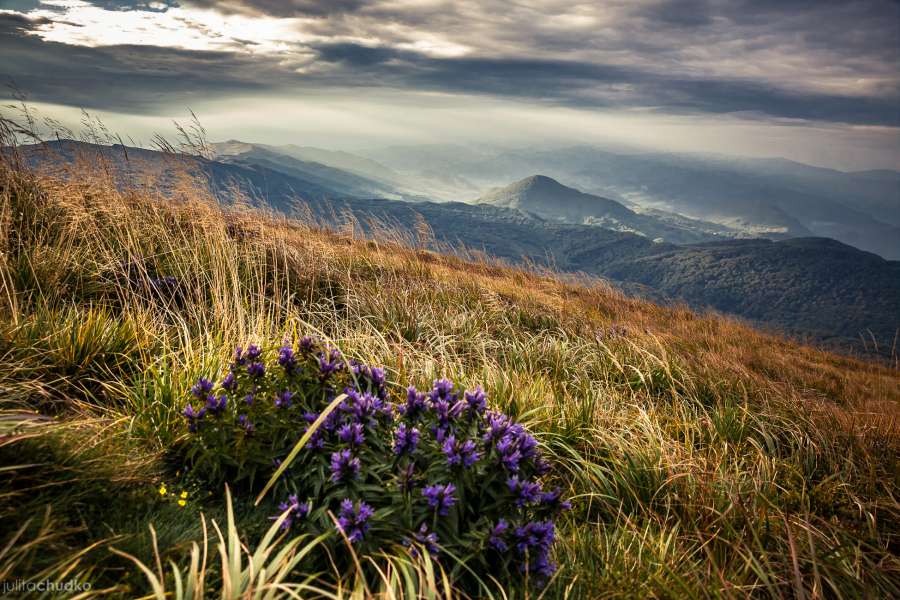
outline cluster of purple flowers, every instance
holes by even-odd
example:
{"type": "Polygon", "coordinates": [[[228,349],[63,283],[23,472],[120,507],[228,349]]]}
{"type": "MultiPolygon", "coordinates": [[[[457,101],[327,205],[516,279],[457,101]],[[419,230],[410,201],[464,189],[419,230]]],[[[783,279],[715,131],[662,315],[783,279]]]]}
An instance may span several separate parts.
{"type": "Polygon", "coordinates": [[[331,479],[335,482],[346,482],[358,477],[360,469],[360,462],[358,458],[353,456],[352,452],[348,448],[331,454],[331,479]]]}
{"type": "Polygon", "coordinates": [[[448,466],[457,466],[461,465],[467,468],[471,467],[482,457],[477,450],[476,443],[472,440],[457,440],[453,434],[446,437],[442,445],[442,452],[446,455],[448,466]]]}
{"type": "Polygon", "coordinates": [[[500,519],[491,530],[488,539],[489,546],[502,555],[512,552],[520,559],[520,571],[530,573],[541,579],[545,580],[553,574],[558,566],[550,561],[549,557],[555,537],[555,527],[553,521],[531,521],[519,527],[512,527],[506,519],[500,519]]]}
{"type": "Polygon", "coordinates": [[[412,426],[408,426],[407,423],[401,423],[395,431],[393,449],[394,453],[398,455],[409,454],[413,454],[416,450],[419,441],[420,433],[418,429],[412,426]]]}
{"type": "Polygon", "coordinates": [[[456,486],[452,483],[446,484],[436,484],[427,486],[422,490],[422,494],[426,499],[429,507],[433,509],[441,516],[448,516],[449,510],[457,501],[454,495],[456,491],[456,486]]]}
{"type": "Polygon", "coordinates": [[[210,380],[201,377],[196,384],[191,387],[191,394],[198,400],[205,400],[205,404],[196,410],[191,403],[187,404],[182,412],[183,416],[187,419],[189,431],[196,432],[199,428],[201,422],[207,413],[215,416],[219,416],[223,414],[227,407],[227,396],[223,394],[218,396],[212,393],[214,385],[210,380]]]}
{"type": "Polygon", "coordinates": [[[354,508],[353,500],[345,499],[341,503],[338,518],[338,527],[351,543],[356,543],[362,540],[370,527],[369,520],[374,514],[372,507],[363,501],[359,501],[354,508]]]}
{"type": "MultiPolygon", "coordinates": [[[[413,532],[413,540],[423,547],[429,554],[432,559],[438,559],[440,551],[437,534],[429,531],[427,524],[423,523],[417,532],[413,532]]],[[[404,539],[404,545],[410,547],[410,553],[413,558],[419,557],[419,552],[409,539],[404,539]]]]}
{"type": "Polygon", "coordinates": [[[293,375],[298,368],[298,364],[296,356],[290,341],[286,340],[280,349],[277,362],[283,368],[286,375],[293,375]]]}
{"type": "Polygon", "coordinates": [[[289,511],[287,516],[280,526],[281,530],[287,530],[291,528],[295,522],[303,519],[311,512],[311,502],[300,503],[297,495],[290,495],[287,502],[280,503],[278,507],[280,514],[269,518],[276,521],[284,512],[289,511]]]}
{"type": "Polygon", "coordinates": [[[514,473],[518,471],[521,460],[538,459],[538,444],[536,439],[528,433],[521,424],[514,423],[503,413],[490,412],[485,415],[489,427],[482,437],[485,444],[493,446],[499,456],[500,462],[507,470],[514,473]]]}
{"type": "Polygon", "coordinates": [[[320,376],[323,380],[327,379],[334,374],[345,369],[346,365],[342,359],[342,355],[339,350],[332,348],[328,350],[320,352],[318,359],[320,376]]]}
{"type": "Polygon", "coordinates": [[[316,490],[309,501],[301,503],[294,494],[279,506],[280,514],[289,513],[281,527],[286,530],[303,520],[303,528],[328,527],[328,505],[343,497],[336,515],[339,529],[351,543],[370,549],[373,537],[365,538],[371,527],[387,520],[383,542],[401,541],[415,558],[423,550],[433,559],[472,547],[472,539],[486,540],[483,561],[499,559],[509,573],[520,571],[544,580],[556,569],[549,557],[555,537],[553,516],[570,507],[559,488],[544,492],[540,479],[550,467],[541,456],[538,442],[524,427],[500,412],[489,411],[484,389],[459,390],[449,379],[436,379],[428,392],[407,387],[404,401],[392,405],[385,370],[347,359],[337,350],[305,336],[296,347],[284,341],[268,366],[259,345],[237,348],[229,370],[218,387],[209,379],[200,379],[191,389],[197,410],[189,402],[184,410],[189,430],[220,444],[209,452],[226,465],[275,465],[260,475],[246,477],[252,483],[271,475],[302,434],[316,426],[290,470],[283,473],[283,492],[316,490]],[[206,415],[217,416],[215,432],[230,427],[247,442],[223,446],[227,436],[209,434],[200,425],[206,415]],[[321,413],[340,393],[345,398],[318,424],[321,413]],[[235,458],[230,453],[247,450],[269,455],[235,458]],[[393,510],[376,513],[374,506],[390,506],[393,510]],[[311,515],[313,503],[323,507],[311,515]]]}

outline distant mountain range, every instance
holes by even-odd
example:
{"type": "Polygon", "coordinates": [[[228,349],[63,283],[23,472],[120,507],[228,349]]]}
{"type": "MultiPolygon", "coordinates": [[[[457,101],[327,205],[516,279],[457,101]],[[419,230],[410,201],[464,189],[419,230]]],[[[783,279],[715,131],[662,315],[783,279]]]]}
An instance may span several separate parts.
{"type": "Polygon", "coordinates": [[[365,154],[426,187],[431,182],[430,173],[438,170],[466,182],[453,192],[438,186],[440,197],[473,198],[472,190],[501,186],[539,172],[583,191],[617,201],[639,212],[656,209],[718,224],[754,236],[775,239],[809,236],[830,237],[892,259],[900,259],[900,173],[893,171],[844,172],[810,166],[782,159],[750,159],[715,155],[613,152],[594,147],[582,146],[544,150],[493,150],[447,145],[430,145],[411,147],[393,147],[369,151],[365,154]]]}
{"type": "Polygon", "coordinates": [[[550,221],[591,225],[618,231],[634,233],[659,241],[666,241],[674,243],[689,243],[712,240],[723,237],[738,237],[740,233],[715,224],[686,218],[662,211],[655,211],[651,214],[640,214],[611,199],[585,193],[563,185],[554,179],[541,175],[533,175],[502,188],[494,188],[475,202],[523,211],[550,221]]]}
{"type": "Polygon", "coordinates": [[[233,141],[211,144],[215,159],[219,161],[249,167],[261,167],[310,182],[327,189],[340,196],[366,196],[401,197],[396,188],[396,180],[392,183],[390,170],[372,161],[348,154],[294,146],[277,147],[260,144],[252,144],[233,141]]]}
{"type": "MultiPolygon", "coordinates": [[[[455,202],[407,202],[366,195],[367,186],[387,184],[336,167],[281,154],[271,149],[257,147],[218,149],[228,161],[190,158],[190,169],[202,174],[214,194],[226,203],[242,195],[290,215],[301,201],[320,221],[333,222],[348,211],[365,227],[371,220],[411,233],[423,219],[434,233],[436,243],[473,249],[514,262],[526,261],[568,272],[582,272],[610,279],[625,290],[661,301],[683,301],[697,309],[709,308],[742,317],[789,334],[844,348],[859,347],[859,336],[874,336],[888,352],[900,326],[900,264],[830,239],[804,238],[775,241],[760,239],[721,239],[725,235],[703,230],[703,221],[692,228],[665,222],[667,213],[644,215],[616,200],[580,192],[544,176],[532,176],[484,195],[478,204],[455,202]],[[720,239],[712,242],[677,244],[668,241],[694,236],[720,239]]],[[[79,158],[96,161],[99,154],[115,169],[124,186],[140,179],[133,176],[149,170],[157,174],[165,191],[170,182],[174,191],[177,171],[185,157],[147,150],[64,141],[20,148],[25,156],[39,168],[52,168],[79,158]]]]}

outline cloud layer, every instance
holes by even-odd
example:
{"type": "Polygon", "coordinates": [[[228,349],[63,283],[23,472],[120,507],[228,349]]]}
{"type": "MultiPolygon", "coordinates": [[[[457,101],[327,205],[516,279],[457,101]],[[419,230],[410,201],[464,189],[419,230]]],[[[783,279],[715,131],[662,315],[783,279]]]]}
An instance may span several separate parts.
{"type": "Polygon", "coordinates": [[[135,2],[110,0],[14,0],[0,5],[0,42],[4,58],[0,73],[43,102],[149,115],[228,94],[284,95],[352,88],[461,94],[528,102],[538,106],[688,115],[731,115],[771,122],[803,122],[896,128],[900,123],[900,5],[890,0],[623,0],[580,2],[565,1],[433,0],[200,0],[135,2]]]}

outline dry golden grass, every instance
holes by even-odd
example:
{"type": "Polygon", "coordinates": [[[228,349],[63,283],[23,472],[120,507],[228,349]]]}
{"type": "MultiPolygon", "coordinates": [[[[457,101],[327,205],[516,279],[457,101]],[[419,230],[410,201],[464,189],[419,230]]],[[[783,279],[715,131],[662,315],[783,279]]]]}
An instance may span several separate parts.
{"type": "MultiPolygon", "coordinates": [[[[560,572],[547,597],[879,597],[900,593],[897,421],[900,371],[825,352],[755,330],[734,319],[630,299],[602,282],[515,268],[483,257],[446,255],[424,249],[428,235],[380,228],[376,239],[361,239],[352,223],[335,229],[242,206],[220,207],[196,176],[168,177],[163,192],[151,180],[124,191],[115,182],[122,174],[76,162],[69,172],[41,175],[5,164],[0,170],[0,339],[2,407],[6,412],[38,411],[57,420],[47,433],[18,437],[12,427],[0,448],[0,463],[19,479],[0,499],[0,519],[50,506],[60,524],[79,533],[32,546],[13,563],[44,569],[112,536],[117,546],[151,565],[155,555],[145,536],[147,522],[154,521],[163,553],[177,558],[188,542],[201,539],[196,519],[163,511],[143,497],[159,477],[173,476],[165,451],[185,433],[180,412],[188,385],[198,374],[220,370],[235,343],[312,332],[334,341],[349,356],[384,366],[397,386],[447,375],[464,384],[482,383],[494,404],[526,421],[562,466],[554,476],[576,500],[576,508],[560,529],[560,572]],[[170,275],[178,281],[178,295],[158,296],[141,287],[150,275],[170,275]],[[136,265],[139,283],[130,282],[122,265],[136,265]],[[120,495],[101,502],[100,489],[120,495]]],[[[125,595],[141,584],[129,567],[94,548],[83,563],[89,576],[125,595]]],[[[225,510],[220,497],[201,508],[209,512],[225,510]]]]}

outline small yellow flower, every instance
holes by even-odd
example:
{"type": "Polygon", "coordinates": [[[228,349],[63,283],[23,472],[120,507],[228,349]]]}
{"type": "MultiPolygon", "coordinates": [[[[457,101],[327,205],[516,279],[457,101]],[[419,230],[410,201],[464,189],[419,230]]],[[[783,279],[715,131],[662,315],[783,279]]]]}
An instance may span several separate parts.
{"type": "Polygon", "coordinates": [[[181,500],[182,499],[186,499],[188,496],[188,492],[186,491],[182,491],[180,495],[181,500]]]}
{"type": "Polygon", "coordinates": [[[166,488],[165,484],[161,484],[161,485],[158,491],[161,496],[165,496],[167,492],[167,488],[166,488]]]}
{"type": "Polygon", "coordinates": [[[184,507],[186,504],[186,500],[182,499],[178,500],[178,505],[182,507],[184,507]]]}

